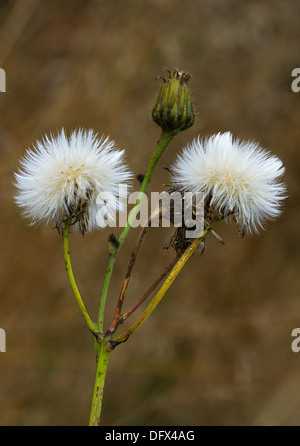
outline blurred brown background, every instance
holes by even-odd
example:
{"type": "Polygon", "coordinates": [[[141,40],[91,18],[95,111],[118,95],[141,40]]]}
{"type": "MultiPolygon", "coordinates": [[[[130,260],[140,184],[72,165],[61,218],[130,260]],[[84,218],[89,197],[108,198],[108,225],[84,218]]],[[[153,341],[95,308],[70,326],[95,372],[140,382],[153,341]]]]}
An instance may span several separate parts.
{"type": "MultiPolygon", "coordinates": [[[[82,1],[78,0],[1,0],[0,5],[0,66],[6,70],[7,92],[0,94],[0,169],[1,175],[0,326],[7,331],[7,353],[0,353],[0,425],[85,425],[88,421],[95,370],[95,357],[90,333],[85,328],[65,274],[60,236],[50,227],[31,227],[23,220],[13,202],[13,174],[25,149],[46,132],[86,127],[112,136],[120,147],[127,149],[127,162],[136,174],[144,171],[161,131],[151,120],[151,112],[159,87],[156,76],[162,74],[162,67],[176,67],[192,73],[191,86],[197,113],[196,124],[172,142],[155,172],[150,189],[158,191],[168,180],[167,166],[171,164],[182,147],[196,136],[229,130],[241,138],[254,139],[279,156],[285,164],[289,196],[282,217],[269,225],[265,233],[240,240],[233,226],[224,224],[218,231],[227,244],[224,248],[213,238],[209,238],[204,256],[194,256],[145,325],[126,343],[113,351],[107,376],[102,423],[108,425],[300,425],[300,355],[291,351],[292,329],[300,326],[299,221],[300,127],[299,123],[300,95],[291,91],[292,69],[300,66],[300,5],[298,0],[256,0],[250,1],[224,0],[139,0],[82,1]]],[[[91,315],[96,320],[98,298],[107,257],[108,229],[82,237],[76,233],[71,239],[73,264],[78,284],[91,315]]],[[[171,233],[166,229],[153,229],[145,242],[127,295],[126,308],[130,307],[159,274],[173,254],[162,249],[171,233]]],[[[118,258],[109,294],[106,324],[110,322],[131,247],[138,232],[132,230],[118,258]]]]}

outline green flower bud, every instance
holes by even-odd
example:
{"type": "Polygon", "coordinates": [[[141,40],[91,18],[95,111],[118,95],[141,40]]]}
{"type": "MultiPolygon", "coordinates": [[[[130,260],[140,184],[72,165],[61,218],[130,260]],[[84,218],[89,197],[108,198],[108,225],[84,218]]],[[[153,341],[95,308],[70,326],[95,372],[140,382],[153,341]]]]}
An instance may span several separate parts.
{"type": "Polygon", "coordinates": [[[192,126],[195,118],[193,108],[190,90],[188,86],[188,81],[191,75],[177,69],[173,71],[167,70],[169,74],[169,78],[160,78],[163,80],[156,104],[152,112],[152,119],[166,131],[171,131],[175,133],[185,130],[192,126]]]}

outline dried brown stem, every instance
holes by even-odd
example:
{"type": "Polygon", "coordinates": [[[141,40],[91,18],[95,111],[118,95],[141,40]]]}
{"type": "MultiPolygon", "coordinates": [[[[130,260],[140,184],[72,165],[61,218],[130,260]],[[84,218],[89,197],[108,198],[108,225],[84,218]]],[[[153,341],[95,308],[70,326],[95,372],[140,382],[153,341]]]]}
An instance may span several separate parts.
{"type": "Polygon", "coordinates": [[[134,249],[130,257],[129,263],[127,269],[118,300],[114,317],[111,325],[106,334],[111,336],[115,331],[118,325],[119,325],[120,317],[125,296],[128,285],[137,256],[149,226],[147,226],[142,228],[137,239],[134,249]]]}
{"type": "Polygon", "coordinates": [[[171,262],[145,293],[137,303],[129,310],[121,316],[121,322],[124,322],[133,312],[137,310],[140,306],[155,289],[159,284],[167,275],[179,259],[181,255],[180,252],[171,262]]]}

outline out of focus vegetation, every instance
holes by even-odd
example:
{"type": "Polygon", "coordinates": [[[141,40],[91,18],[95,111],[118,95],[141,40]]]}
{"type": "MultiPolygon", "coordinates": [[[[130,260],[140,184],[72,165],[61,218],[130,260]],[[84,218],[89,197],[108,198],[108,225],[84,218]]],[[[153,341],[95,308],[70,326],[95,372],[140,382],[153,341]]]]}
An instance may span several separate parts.
{"type": "MultiPolygon", "coordinates": [[[[176,67],[192,73],[191,86],[197,113],[195,125],[175,138],[161,160],[152,181],[150,190],[159,190],[169,179],[166,170],[183,146],[197,136],[230,130],[235,136],[256,140],[279,156],[285,163],[289,197],[282,217],[269,225],[266,233],[240,240],[233,226],[224,224],[219,232],[227,244],[224,248],[213,238],[209,238],[204,256],[195,255],[147,322],[132,338],[113,353],[108,373],[103,412],[103,423],[121,425],[231,425],[300,424],[300,355],[291,351],[291,329],[300,326],[299,222],[300,134],[300,95],[291,91],[292,69],[299,66],[300,6],[298,0],[280,1],[165,0],[83,1],[1,0],[0,5],[0,65],[7,73],[7,93],[0,93],[0,194],[1,212],[0,325],[7,333],[7,353],[0,353],[0,425],[87,425],[95,371],[95,359],[91,336],[84,326],[65,274],[60,236],[52,227],[30,227],[20,216],[13,202],[13,173],[26,148],[46,132],[55,132],[63,127],[68,131],[80,126],[110,135],[120,147],[127,149],[127,161],[136,174],[143,173],[161,131],[151,120],[151,112],[159,86],[156,76],[162,74],[162,67],[176,67]]],[[[108,229],[82,237],[78,233],[71,238],[73,263],[78,284],[90,312],[96,320],[98,298],[107,256],[108,229]]],[[[166,229],[153,229],[147,237],[128,292],[127,307],[141,295],[158,275],[173,254],[163,249],[171,233],[166,229]]],[[[107,322],[112,315],[130,250],[137,233],[132,230],[117,261],[109,294],[107,322]]]]}

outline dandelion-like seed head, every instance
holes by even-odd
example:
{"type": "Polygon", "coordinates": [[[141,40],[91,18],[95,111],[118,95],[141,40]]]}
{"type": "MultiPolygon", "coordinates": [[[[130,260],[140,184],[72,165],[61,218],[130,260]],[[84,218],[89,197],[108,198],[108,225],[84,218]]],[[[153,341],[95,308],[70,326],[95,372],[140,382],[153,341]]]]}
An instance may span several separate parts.
{"type": "Polygon", "coordinates": [[[206,206],[211,210],[224,216],[233,215],[240,233],[249,232],[257,232],[264,227],[265,220],[275,218],[281,213],[280,206],[282,201],[285,197],[286,186],[278,181],[284,172],[284,166],[279,158],[262,149],[257,143],[249,141],[242,141],[233,138],[230,132],[214,135],[204,140],[196,139],[184,149],[171,169],[173,186],[182,191],[200,192],[204,194],[206,206]]]}
{"type": "Polygon", "coordinates": [[[45,136],[42,141],[37,141],[34,150],[28,149],[24,157],[21,161],[19,171],[15,174],[17,191],[15,198],[16,202],[23,211],[24,215],[31,219],[32,223],[43,221],[47,223],[52,221],[60,228],[70,217],[75,228],[83,233],[93,230],[99,226],[99,218],[97,200],[98,195],[104,192],[112,194],[113,200],[106,204],[107,220],[111,222],[115,215],[115,210],[121,210],[123,197],[125,198],[127,189],[121,186],[128,182],[132,176],[124,162],[124,151],[115,149],[115,143],[107,137],[99,137],[91,130],[81,130],[73,131],[68,139],[63,129],[57,136],[45,136]]]}

